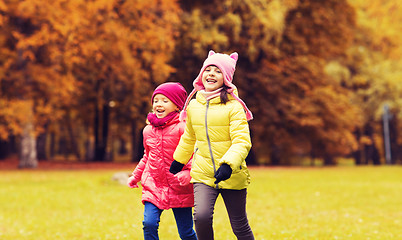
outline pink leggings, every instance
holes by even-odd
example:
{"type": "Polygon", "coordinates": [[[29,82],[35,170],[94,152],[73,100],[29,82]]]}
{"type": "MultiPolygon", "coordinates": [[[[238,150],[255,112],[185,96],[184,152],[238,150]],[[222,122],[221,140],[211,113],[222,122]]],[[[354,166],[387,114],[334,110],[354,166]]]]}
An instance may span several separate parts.
{"type": "Polygon", "coordinates": [[[254,236],[248,222],[246,211],[246,203],[247,189],[238,190],[222,189],[217,189],[201,183],[194,183],[194,196],[195,200],[194,213],[194,220],[196,233],[198,240],[214,240],[213,222],[214,207],[218,196],[221,194],[223,198],[229,217],[232,229],[238,240],[254,240],[254,236]]]}

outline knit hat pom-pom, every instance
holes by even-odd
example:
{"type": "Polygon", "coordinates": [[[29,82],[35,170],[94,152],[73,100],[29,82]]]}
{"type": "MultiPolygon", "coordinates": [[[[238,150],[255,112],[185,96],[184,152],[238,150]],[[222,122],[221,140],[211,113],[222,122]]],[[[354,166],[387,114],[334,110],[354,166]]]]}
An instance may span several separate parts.
{"type": "Polygon", "coordinates": [[[186,120],[187,116],[187,111],[183,111],[180,113],[179,120],[182,121],[186,120]]]}
{"type": "Polygon", "coordinates": [[[249,121],[253,120],[253,116],[251,112],[252,111],[246,111],[246,115],[247,121],[249,121]]]}

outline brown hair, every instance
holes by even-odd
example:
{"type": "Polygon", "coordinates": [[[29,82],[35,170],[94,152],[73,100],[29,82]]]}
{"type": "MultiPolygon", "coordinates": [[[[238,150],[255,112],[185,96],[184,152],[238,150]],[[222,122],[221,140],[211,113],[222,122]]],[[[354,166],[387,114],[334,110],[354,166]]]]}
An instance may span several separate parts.
{"type": "Polygon", "coordinates": [[[228,91],[226,91],[230,88],[228,86],[224,85],[223,84],[223,89],[221,90],[220,95],[221,103],[226,104],[229,100],[228,95],[228,91]]]}

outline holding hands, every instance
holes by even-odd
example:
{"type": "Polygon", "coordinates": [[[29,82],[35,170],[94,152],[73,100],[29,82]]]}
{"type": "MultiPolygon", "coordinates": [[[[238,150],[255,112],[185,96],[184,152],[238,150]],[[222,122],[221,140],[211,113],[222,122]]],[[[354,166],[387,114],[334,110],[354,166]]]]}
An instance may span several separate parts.
{"type": "Polygon", "coordinates": [[[171,173],[177,178],[181,186],[185,186],[189,184],[191,180],[191,177],[189,171],[190,170],[182,171],[185,165],[174,160],[171,165],[169,171],[171,173]]]}
{"type": "Polygon", "coordinates": [[[182,171],[174,175],[178,180],[180,184],[180,186],[185,186],[189,184],[190,184],[191,179],[190,172],[190,171],[186,170],[188,171],[182,171]]]}

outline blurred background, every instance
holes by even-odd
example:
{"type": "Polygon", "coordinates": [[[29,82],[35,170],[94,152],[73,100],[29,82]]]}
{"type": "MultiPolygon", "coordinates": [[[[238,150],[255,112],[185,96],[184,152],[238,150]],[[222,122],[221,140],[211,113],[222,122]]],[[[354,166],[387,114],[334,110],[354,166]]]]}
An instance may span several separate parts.
{"type": "Polygon", "coordinates": [[[167,81],[180,81],[189,92],[209,50],[226,53],[239,52],[239,59],[234,79],[240,95],[254,114],[254,119],[250,123],[253,147],[247,159],[248,165],[306,165],[317,166],[347,164],[358,165],[402,164],[402,158],[402,11],[402,4],[396,0],[204,0],[185,1],[165,0],[51,0],[0,0],[0,162],[17,157],[20,168],[35,168],[42,161],[101,162],[136,162],[142,157],[142,132],[147,114],[151,109],[151,94],[156,86],[167,81]]]}

